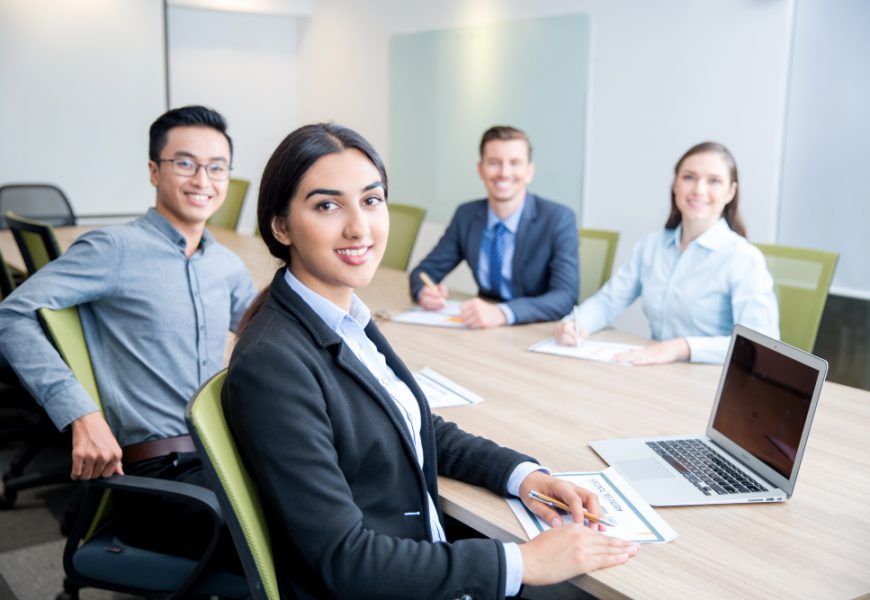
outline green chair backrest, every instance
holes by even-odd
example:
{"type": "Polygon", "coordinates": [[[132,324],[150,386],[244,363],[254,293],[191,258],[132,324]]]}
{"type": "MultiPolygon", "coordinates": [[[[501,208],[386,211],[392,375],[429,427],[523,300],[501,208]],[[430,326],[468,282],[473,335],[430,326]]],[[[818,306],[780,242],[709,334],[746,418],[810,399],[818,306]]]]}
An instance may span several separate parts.
{"type": "Polygon", "coordinates": [[[54,233],[53,227],[48,223],[24,217],[8,211],[5,216],[8,225],[12,232],[30,274],[32,274],[60,255],[60,249],[54,233]]]}
{"type": "Polygon", "coordinates": [[[5,299],[16,287],[13,276],[8,264],[5,261],[1,252],[0,254],[0,300],[5,299]]]}
{"type": "Polygon", "coordinates": [[[781,340],[808,352],[813,350],[828,293],[839,255],[833,252],[768,244],[755,244],[764,255],[774,282],[775,291],[779,304],[781,340]]]}
{"type": "MultiPolygon", "coordinates": [[[[78,311],[78,307],[73,306],[68,308],[58,309],[41,308],[38,312],[40,320],[49,338],[78,381],[102,411],[103,409],[78,311]]],[[[85,537],[87,541],[111,510],[110,497],[110,490],[105,490],[89,530],[85,537]]]]}
{"type": "Polygon", "coordinates": [[[578,230],[579,235],[580,263],[580,302],[597,292],[610,278],[620,233],[615,231],[601,230],[582,228],[578,230]]]}
{"type": "Polygon", "coordinates": [[[388,203],[388,208],[390,219],[390,230],[386,249],[381,265],[392,268],[403,270],[407,270],[411,256],[418,234],[426,213],[424,208],[408,205],[388,203]]]}
{"type": "Polygon", "coordinates": [[[221,402],[221,391],[226,375],[225,369],[214,376],[200,388],[188,404],[186,415],[189,429],[207,468],[218,483],[216,493],[224,511],[229,528],[242,562],[253,597],[258,600],[279,600],[279,595],[268,526],[261,505],[257,488],[240,457],[225,418],[221,402]]]}
{"type": "Polygon", "coordinates": [[[211,226],[234,230],[237,228],[239,218],[250,183],[248,180],[236,178],[230,178],[226,199],[220,209],[212,215],[207,224],[211,226]]]}

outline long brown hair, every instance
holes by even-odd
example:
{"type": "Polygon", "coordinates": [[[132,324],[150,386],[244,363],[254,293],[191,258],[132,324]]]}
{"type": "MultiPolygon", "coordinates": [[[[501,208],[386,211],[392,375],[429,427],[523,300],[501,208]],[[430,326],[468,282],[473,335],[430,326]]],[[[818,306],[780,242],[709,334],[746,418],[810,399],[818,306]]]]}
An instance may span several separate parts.
{"type": "MultiPolygon", "coordinates": [[[[388,192],[387,174],[382,160],[372,145],[354,130],[332,123],[318,123],[301,127],[292,132],[279,144],[266,165],[261,180],[258,199],[257,220],[260,233],[271,254],[288,266],[290,262],[290,248],[276,238],[272,229],[273,220],[277,217],[284,219],[288,218],[291,202],[303,177],[316,161],[324,156],[352,149],[358,150],[368,158],[378,171],[384,187],[385,199],[388,192]]],[[[252,303],[241,320],[238,329],[239,336],[245,330],[254,316],[262,307],[269,295],[270,288],[265,288],[252,303]]]]}
{"type": "MultiPolygon", "coordinates": [[[[717,142],[707,141],[694,146],[684,153],[675,165],[674,172],[675,179],[684,161],[692,155],[704,153],[714,153],[720,155],[729,167],[731,182],[738,185],[733,199],[724,207],[722,215],[730,228],[741,236],[746,237],[746,228],[742,217],[739,212],[739,203],[740,187],[738,181],[738,173],[735,159],[729,150],[723,145],[717,142]]],[[[677,207],[672,183],[671,190],[671,210],[665,225],[665,229],[675,229],[681,222],[681,214],[677,207]]]]}

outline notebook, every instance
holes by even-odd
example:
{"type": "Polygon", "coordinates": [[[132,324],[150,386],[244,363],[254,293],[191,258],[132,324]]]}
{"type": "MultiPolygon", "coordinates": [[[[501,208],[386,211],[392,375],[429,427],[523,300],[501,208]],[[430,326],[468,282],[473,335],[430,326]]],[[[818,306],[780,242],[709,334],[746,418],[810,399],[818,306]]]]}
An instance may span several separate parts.
{"type": "Polygon", "coordinates": [[[784,501],[793,494],[799,469],[828,366],[824,360],[737,324],[734,329],[705,435],[602,440],[590,442],[590,446],[631,484],[650,505],[657,506],[693,505],[784,501]]]}

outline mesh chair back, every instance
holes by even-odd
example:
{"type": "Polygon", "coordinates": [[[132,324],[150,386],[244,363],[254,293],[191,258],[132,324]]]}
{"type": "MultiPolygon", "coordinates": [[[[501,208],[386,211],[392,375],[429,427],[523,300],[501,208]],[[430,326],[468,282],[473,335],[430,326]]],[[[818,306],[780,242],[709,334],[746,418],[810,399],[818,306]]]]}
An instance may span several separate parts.
{"type": "Polygon", "coordinates": [[[214,376],[200,388],[187,406],[186,416],[188,427],[205,466],[215,484],[216,494],[223,510],[234,542],[242,563],[254,600],[279,600],[279,595],[268,526],[262,509],[256,485],[245,467],[237,450],[223,412],[220,396],[226,373],[225,369],[214,376]]]}
{"type": "Polygon", "coordinates": [[[408,205],[388,203],[388,208],[390,219],[390,230],[386,249],[380,265],[401,270],[407,270],[411,256],[418,234],[426,213],[424,208],[408,205]]]}
{"type": "Polygon", "coordinates": [[[781,340],[808,352],[812,353],[839,254],[833,252],[768,244],[755,244],[765,256],[768,268],[774,280],[775,292],[779,303],[781,340]]]}
{"type": "Polygon", "coordinates": [[[40,221],[22,217],[10,211],[5,214],[7,224],[12,232],[26,266],[29,274],[33,274],[52,260],[60,256],[61,252],[51,225],[40,221]]]}
{"type": "Polygon", "coordinates": [[[19,215],[39,220],[54,226],[71,226],[76,225],[76,218],[70,203],[63,191],[54,185],[46,184],[13,184],[0,187],[0,229],[8,228],[4,217],[7,211],[11,211],[19,215]]]}
{"type": "Polygon", "coordinates": [[[209,226],[218,227],[234,230],[236,229],[241,212],[249,186],[249,181],[244,179],[230,178],[226,199],[220,209],[215,213],[211,217],[207,222],[209,226]]]}
{"type": "Polygon", "coordinates": [[[579,235],[580,265],[580,303],[596,292],[610,279],[620,233],[613,231],[582,228],[578,230],[579,235]]]}

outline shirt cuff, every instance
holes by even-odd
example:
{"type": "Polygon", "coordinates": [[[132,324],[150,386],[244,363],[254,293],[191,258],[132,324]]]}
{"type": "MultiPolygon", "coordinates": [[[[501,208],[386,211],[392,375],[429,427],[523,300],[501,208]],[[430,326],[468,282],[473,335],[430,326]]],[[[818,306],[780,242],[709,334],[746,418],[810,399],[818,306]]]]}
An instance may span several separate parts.
{"type": "Polygon", "coordinates": [[[725,359],[730,341],[730,336],[688,336],[685,338],[689,347],[690,353],[690,362],[695,363],[707,363],[722,364],[725,359]]]}
{"type": "Polygon", "coordinates": [[[523,480],[532,472],[539,471],[549,474],[550,471],[538,464],[530,461],[526,461],[517,465],[510,476],[507,485],[507,492],[513,496],[519,497],[519,488],[523,480]]]}
{"type": "Polygon", "coordinates": [[[516,318],[514,313],[510,307],[506,303],[501,303],[496,306],[502,311],[505,316],[507,321],[507,325],[512,325],[516,322],[516,318]]]}
{"type": "Polygon", "coordinates": [[[503,542],[506,563],[505,596],[509,597],[516,596],[519,592],[522,584],[523,564],[522,555],[517,544],[512,542],[503,542]]]}

